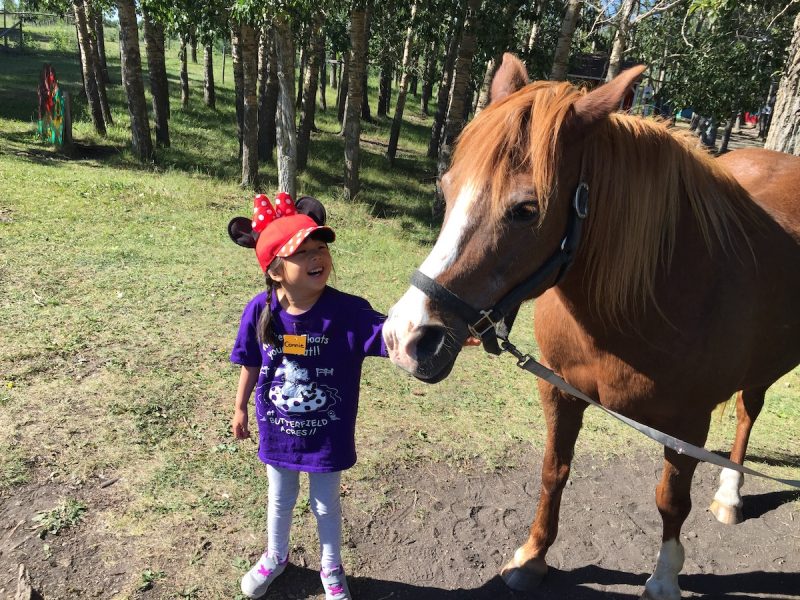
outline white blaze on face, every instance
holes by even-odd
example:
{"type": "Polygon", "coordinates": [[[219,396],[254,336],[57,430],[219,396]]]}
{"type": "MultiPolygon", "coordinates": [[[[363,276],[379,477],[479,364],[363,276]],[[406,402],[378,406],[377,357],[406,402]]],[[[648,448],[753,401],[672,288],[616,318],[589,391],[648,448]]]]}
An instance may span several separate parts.
{"type": "MultiPolygon", "coordinates": [[[[392,361],[397,365],[412,372],[416,367],[416,356],[415,345],[417,328],[432,323],[427,310],[427,296],[415,287],[411,287],[391,309],[383,330],[384,338],[392,361]]],[[[433,279],[442,274],[455,260],[463,243],[477,195],[474,187],[470,182],[463,186],[451,209],[446,222],[431,252],[419,268],[422,273],[433,279]]]]}

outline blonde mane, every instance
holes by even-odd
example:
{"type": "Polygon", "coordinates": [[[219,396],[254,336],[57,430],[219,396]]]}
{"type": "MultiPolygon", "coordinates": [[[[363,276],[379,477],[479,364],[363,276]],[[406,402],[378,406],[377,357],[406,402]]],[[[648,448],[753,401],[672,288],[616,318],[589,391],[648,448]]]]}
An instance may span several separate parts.
{"type": "MultiPolygon", "coordinates": [[[[590,217],[581,250],[587,265],[587,282],[596,314],[615,323],[627,321],[650,305],[658,309],[655,297],[655,279],[660,266],[669,268],[674,254],[682,201],[687,201],[709,253],[738,251],[733,239],[743,234],[742,219],[752,212],[752,204],[745,190],[699,146],[691,133],[670,129],[664,122],[615,113],[574,144],[583,146],[583,175],[590,188],[590,217]]],[[[543,216],[558,187],[561,129],[572,113],[572,106],[585,92],[567,83],[536,82],[483,111],[463,132],[455,152],[450,173],[457,188],[469,181],[487,195],[490,217],[497,223],[504,211],[514,175],[529,169],[531,184],[543,216]]]]}

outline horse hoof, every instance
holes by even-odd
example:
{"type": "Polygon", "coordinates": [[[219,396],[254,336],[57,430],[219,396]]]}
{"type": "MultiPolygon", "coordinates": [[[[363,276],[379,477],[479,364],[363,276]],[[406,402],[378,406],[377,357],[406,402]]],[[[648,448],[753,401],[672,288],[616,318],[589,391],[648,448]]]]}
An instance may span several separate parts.
{"type": "Polygon", "coordinates": [[[743,519],[741,507],[733,507],[723,504],[716,500],[714,500],[709,509],[719,522],[728,525],[732,525],[741,523],[743,519]]]}
{"type": "Polygon", "coordinates": [[[524,592],[528,592],[534,590],[540,585],[546,574],[548,568],[543,559],[533,559],[525,563],[522,567],[516,566],[513,561],[509,562],[501,571],[501,576],[508,587],[515,591],[524,592]]]}

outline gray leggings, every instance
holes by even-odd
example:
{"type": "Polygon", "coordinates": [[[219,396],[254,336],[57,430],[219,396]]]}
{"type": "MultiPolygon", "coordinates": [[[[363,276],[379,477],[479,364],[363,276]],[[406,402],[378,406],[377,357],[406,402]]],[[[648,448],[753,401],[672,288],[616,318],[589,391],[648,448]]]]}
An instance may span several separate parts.
{"type": "MultiPolygon", "coordinates": [[[[341,529],[342,518],[340,496],[340,482],[341,472],[319,473],[309,472],[310,507],[316,518],[321,551],[321,567],[329,570],[341,565],[341,529]]],[[[299,471],[266,465],[269,483],[268,494],[268,554],[282,561],[289,555],[289,536],[292,519],[292,514],[299,492],[299,471]]]]}

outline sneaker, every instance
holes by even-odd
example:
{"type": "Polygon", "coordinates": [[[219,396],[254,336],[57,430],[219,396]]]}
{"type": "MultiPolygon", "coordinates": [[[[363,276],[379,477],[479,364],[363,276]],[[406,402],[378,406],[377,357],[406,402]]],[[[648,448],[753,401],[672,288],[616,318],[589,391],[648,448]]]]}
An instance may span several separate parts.
{"type": "Polygon", "coordinates": [[[320,572],[321,579],[325,592],[326,600],[351,600],[351,596],[349,591],[345,574],[342,565],[328,571],[322,568],[320,572]]]}
{"type": "Polygon", "coordinates": [[[284,570],[288,562],[288,556],[282,562],[278,562],[274,557],[271,557],[264,553],[253,567],[246,573],[241,582],[241,590],[243,594],[249,598],[260,598],[266,593],[269,586],[284,570]]]}

